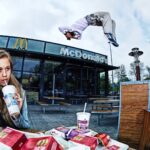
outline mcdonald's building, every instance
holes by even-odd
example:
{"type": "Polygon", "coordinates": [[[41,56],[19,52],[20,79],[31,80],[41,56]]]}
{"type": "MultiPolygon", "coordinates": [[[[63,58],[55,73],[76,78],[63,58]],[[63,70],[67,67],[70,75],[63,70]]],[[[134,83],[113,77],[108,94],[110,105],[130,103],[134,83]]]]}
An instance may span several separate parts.
{"type": "Polygon", "coordinates": [[[16,77],[22,85],[26,91],[34,92],[38,92],[40,98],[48,96],[54,96],[61,97],[68,100],[73,97],[78,96],[92,97],[95,95],[103,96],[108,94],[109,90],[108,86],[109,80],[108,76],[110,71],[119,68],[108,64],[108,57],[105,55],[97,53],[87,50],[51,42],[37,40],[33,39],[18,37],[9,36],[5,36],[1,35],[0,38],[0,48],[4,49],[10,53],[13,59],[13,72],[16,77]]]}

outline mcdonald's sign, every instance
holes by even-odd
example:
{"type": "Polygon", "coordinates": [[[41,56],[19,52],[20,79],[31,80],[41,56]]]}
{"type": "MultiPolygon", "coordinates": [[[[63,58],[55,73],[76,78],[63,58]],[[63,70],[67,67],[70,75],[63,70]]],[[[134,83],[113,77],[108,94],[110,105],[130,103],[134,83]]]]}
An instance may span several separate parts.
{"type": "Polygon", "coordinates": [[[26,50],[28,46],[28,40],[25,38],[17,38],[13,47],[13,48],[17,49],[26,50]]]}

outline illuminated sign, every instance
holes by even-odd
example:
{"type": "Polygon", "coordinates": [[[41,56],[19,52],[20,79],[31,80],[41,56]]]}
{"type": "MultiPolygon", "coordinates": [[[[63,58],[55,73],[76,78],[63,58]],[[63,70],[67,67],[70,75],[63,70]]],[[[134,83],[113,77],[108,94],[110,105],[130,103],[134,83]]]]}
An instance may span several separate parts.
{"type": "Polygon", "coordinates": [[[81,50],[71,49],[65,48],[61,48],[60,51],[60,55],[68,56],[73,57],[80,59],[85,59],[95,61],[98,63],[106,63],[106,64],[108,63],[107,58],[106,56],[94,53],[88,52],[81,50]]]}
{"type": "Polygon", "coordinates": [[[27,49],[28,45],[28,40],[25,38],[17,38],[15,43],[13,47],[13,48],[18,49],[22,49],[23,50],[27,49]]]}

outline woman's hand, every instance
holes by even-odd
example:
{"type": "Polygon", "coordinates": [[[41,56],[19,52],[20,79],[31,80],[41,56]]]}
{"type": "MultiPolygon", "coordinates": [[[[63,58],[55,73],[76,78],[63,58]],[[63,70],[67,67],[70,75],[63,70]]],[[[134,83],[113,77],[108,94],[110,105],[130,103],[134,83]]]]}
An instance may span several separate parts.
{"type": "Polygon", "coordinates": [[[23,99],[21,98],[19,93],[16,93],[15,98],[17,100],[20,111],[21,110],[23,103],[23,99]]]}

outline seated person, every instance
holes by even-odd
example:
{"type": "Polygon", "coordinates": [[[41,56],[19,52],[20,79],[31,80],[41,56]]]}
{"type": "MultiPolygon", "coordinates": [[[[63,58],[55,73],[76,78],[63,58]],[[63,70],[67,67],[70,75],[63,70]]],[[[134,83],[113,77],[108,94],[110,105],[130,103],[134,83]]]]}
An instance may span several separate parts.
{"type": "Polygon", "coordinates": [[[9,126],[13,128],[30,128],[30,124],[29,120],[28,115],[27,105],[25,92],[22,88],[21,86],[17,80],[14,76],[12,72],[12,68],[13,68],[12,64],[12,60],[10,55],[9,54],[9,53],[4,50],[0,49],[0,126],[3,127],[9,126]],[[20,110],[20,114],[10,115],[6,105],[3,93],[2,94],[2,89],[6,84],[10,85],[14,85],[16,88],[16,94],[14,98],[17,100],[18,106],[20,110]]]}

